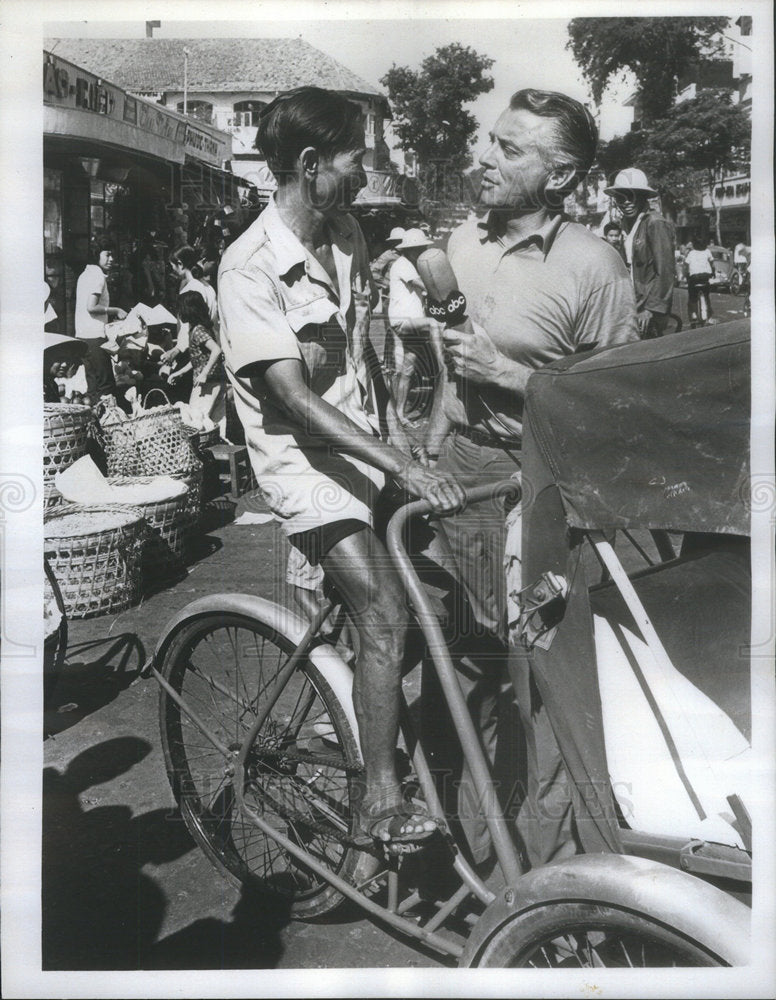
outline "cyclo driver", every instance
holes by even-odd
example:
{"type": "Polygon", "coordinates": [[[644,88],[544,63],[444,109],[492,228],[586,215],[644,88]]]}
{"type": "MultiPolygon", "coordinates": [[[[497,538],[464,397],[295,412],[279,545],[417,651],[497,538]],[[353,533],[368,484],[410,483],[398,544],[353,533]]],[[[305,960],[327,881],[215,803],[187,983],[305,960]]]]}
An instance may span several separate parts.
{"type": "Polygon", "coordinates": [[[395,766],[402,662],[409,620],[402,584],[373,528],[374,505],[387,475],[415,496],[428,500],[436,513],[460,508],[464,492],[453,478],[429,470],[377,436],[369,397],[380,368],[368,337],[372,292],[366,242],[348,209],[367,179],[361,163],[366,143],[359,109],[339,94],[307,86],[280,96],[263,111],[256,138],[279,187],[259,219],[226,250],[219,269],[218,282],[221,343],[258,486],[289,540],[314,565],[319,564],[340,595],[356,627],[359,639],[353,693],[365,768],[363,796],[359,804],[359,833],[393,845],[426,839],[437,827],[420,805],[404,801],[395,766]]]}

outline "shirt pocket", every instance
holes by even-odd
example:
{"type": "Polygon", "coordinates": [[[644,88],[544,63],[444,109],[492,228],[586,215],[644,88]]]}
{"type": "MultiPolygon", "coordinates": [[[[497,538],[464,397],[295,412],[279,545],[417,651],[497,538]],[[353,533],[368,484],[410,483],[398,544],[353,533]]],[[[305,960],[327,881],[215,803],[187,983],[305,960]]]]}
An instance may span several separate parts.
{"type": "Polygon", "coordinates": [[[337,306],[325,295],[297,304],[286,306],[286,318],[293,331],[298,335],[305,327],[327,324],[337,313],[337,306]]]}

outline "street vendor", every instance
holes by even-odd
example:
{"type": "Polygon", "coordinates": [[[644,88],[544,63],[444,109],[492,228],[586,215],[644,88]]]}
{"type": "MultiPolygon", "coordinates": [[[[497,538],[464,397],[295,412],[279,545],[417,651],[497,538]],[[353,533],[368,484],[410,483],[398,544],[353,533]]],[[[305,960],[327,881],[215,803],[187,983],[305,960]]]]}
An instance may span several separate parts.
{"type": "MultiPolygon", "coordinates": [[[[444,334],[445,352],[455,373],[456,397],[438,410],[426,436],[428,454],[441,450],[435,469],[469,482],[506,479],[520,466],[523,400],[527,381],[533,370],[578,351],[638,340],[634,294],[624,261],[613,247],[563,215],[563,201],[590,168],[596,154],[597,130],[590,113],[578,102],[560,93],[523,90],[516,92],[490,132],[490,144],[479,160],[483,169],[479,201],[488,214],[467,220],[451,234],[448,253],[475,332],[447,329],[444,334]]],[[[561,764],[549,724],[522,662],[515,659],[513,681],[527,740],[529,786],[519,825],[530,862],[536,864],[574,849],[570,810],[563,795],[558,795],[559,813],[552,812],[561,764]],[[545,849],[535,817],[540,809],[555,827],[554,843],[545,849]]],[[[476,509],[445,521],[444,529],[467,580],[483,626],[504,639],[507,605],[503,573],[506,536],[509,528],[507,594],[520,590],[519,507],[510,514],[508,527],[501,518],[478,524],[476,509]]],[[[509,602],[509,619],[516,615],[515,605],[509,602]]]]}
{"type": "Polygon", "coordinates": [[[277,191],[257,221],[226,250],[219,269],[218,288],[222,348],[257,483],[288,538],[313,566],[320,564],[345,603],[359,634],[353,693],[365,767],[363,794],[359,799],[358,833],[400,851],[402,844],[428,838],[437,826],[421,806],[405,800],[395,767],[402,661],[409,620],[401,582],[373,528],[373,508],[387,475],[438,511],[456,510],[464,494],[452,478],[431,471],[379,438],[369,411],[371,384],[380,371],[368,333],[372,296],[366,240],[348,211],[366,179],[362,161],[366,145],[360,109],[337,93],[304,86],[280,96],[262,111],[256,142],[278,182],[277,191]]]}

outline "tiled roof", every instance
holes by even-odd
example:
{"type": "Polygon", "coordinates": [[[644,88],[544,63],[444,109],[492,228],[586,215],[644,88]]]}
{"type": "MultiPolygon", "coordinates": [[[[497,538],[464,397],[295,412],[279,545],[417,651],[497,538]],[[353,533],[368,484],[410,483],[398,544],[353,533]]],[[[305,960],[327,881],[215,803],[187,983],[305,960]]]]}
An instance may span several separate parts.
{"type": "Polygon", "coordinates": [[[129,39],[103,39],[49,38],[44,41],[44,48],[124,89],[134,92],[153,93],[183,90],[184,46],[188,49],[188,88],[190,92],[205,91],[229,92],[234,91],[282,92],[298,86],[310,85],[362,95],[382,95],[378,88],[362,79],[328,55],[299,38],[129,39]]]}

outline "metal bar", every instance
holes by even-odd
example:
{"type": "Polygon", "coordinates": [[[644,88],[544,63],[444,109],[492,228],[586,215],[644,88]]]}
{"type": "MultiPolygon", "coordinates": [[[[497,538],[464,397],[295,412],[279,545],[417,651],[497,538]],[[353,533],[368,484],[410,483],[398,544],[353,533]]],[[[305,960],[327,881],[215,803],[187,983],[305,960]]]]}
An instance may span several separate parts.
{"type": "MultiPolygon", "coordinates": [[[[401,706],[401,723],[402,729],[410,734],[414,742],[412,754],[413,765],[431,815],[441,823],[446,832],[448,828],[443,807],[438,795],[433,777],[421,744],[415,737],[410,714],[402,693],[401,706]]],[[[472,893],[486,905],[496,898],[474,871],[458,849],[452,836],[448,832],[447,837],[454,855],[453,868],[472,893]]]]}
{"type": "Polygon", "coordinates": [[[388,874],[388,896],[387,909],[392,913],[396,914],[398,905],[398,873],[395,869],[391,869],[388,874]]]}
{"type": "Polygon", "coordinates": [[[358,889],[350,884],[321,864],[310,854],[287,838],[246,805],[243,796],[242,781],[237,781],[234,786],[239,806],[243,812],[256,826],[309,869],[332,885],[343,895],[355,902],[369,913],[403,933],[419,940],[445,954],[458,958],[463,954],[463,947],[435,933],[427,931],[415,923],[387,910],[361,894],[358,889]]]}
{"type": "Polygon", "coordinates": [[[259,733],[266,719],[299,663],[308,652],[310,645],[322,623],[330,613],[334,605],[331,601],[326,601],[312,619],[310,625],[292,654],[278,674],[274,685],[269,695],[261,707],[257,706],[257,717],[242,744],[238,760],[242,769],[249,750],[259,733]]]}
{"type": "Polygon", "coordinates": [[[421,901],[421,897],[419,891],[413,891],[400,903],[396,909],[397,914],[402,914],[416,905],[421,901]]]}
{"type": "Polygon", "coordinates": [[[441,906],[433,917],[422,926],[428,931],[435,931],[444,921],[464,900],[470,894],[467,885],[462,885],[446,903],[441,906]]]}
{"type": "Polygon", "coordinates": [[[167,681],[152,663],[151,672],[165,692],[189,718],[192,722],[216,749],[226,758],[232,758],[233,754],[210,730],[194,711],[188,707],[182,698],[167,681]]]}
{"type": "MultiPolygon", "coordinates": [[[[485,819],[507,884],[512,884],[522,875],[522,867],[497,798],[488,763],[480,746],[479,738],[465,702],[441,628],[402,541],[403,528],[410,517],[431,511],[427,501],[417,501],[402,507],[392,518],[387,529],[387,547],[400,573],[423,631],[468,765],[476,788],[480,791],[485,819]]],[[[514,480],[506,480],[494,485],[482,486],[466,491],[467,505],[491,498],[499,492],[520,491],[514,480]]]]}

